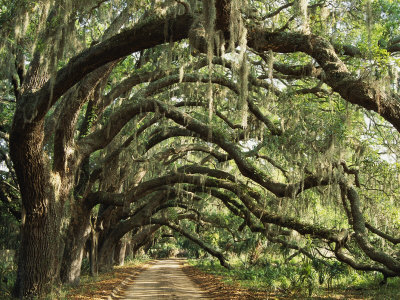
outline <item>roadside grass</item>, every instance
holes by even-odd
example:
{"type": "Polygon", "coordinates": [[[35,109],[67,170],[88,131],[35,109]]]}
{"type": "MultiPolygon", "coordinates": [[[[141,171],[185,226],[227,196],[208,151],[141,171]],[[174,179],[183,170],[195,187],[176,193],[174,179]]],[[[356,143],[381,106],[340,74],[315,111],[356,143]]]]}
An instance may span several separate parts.
{"type": "Polygon", "coordinates": [[[381,299],[387,300],[396,299],[400,299],[400,278],[389,278],[386,284],[381,285],[382,277],[380,274],[357,272],[345,266],[333,265],[328,271],[324,272],[317,268],[314,268],[311,262],[306,261],[283,265],[273,263],[262,266],[259,265],[255,266],[244,264],[239,260],[233,261],[231,271],[221,266],[215,261],[211,259],[201,259],[199,260],[188,260],[189,265],[214,276],[224,284],[229,286],[236,287],[250,291],[266,292],[271,294],[274,298],[297,299],[381,299]]]}

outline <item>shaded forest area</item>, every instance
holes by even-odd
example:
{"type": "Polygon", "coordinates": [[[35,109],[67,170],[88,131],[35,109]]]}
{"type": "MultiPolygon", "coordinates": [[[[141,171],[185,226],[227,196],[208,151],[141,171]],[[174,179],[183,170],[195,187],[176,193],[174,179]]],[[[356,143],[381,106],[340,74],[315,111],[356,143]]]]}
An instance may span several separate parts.
{"type": "Polygon", "coordinates": [[[207,259],[198,264],[214,264],[214,259],[229,272],[242,271],[240,276],[262,282],[272,289],[286,290],[304,286],[310,295],[318,284],[330,286],[341,278],[372,278],[383,285],[400,276],[400,172],[399,168],[400,94],[400,0],[281,0],[277,1],[235,0],[37,0],[0,1],[0,280],[1,291],[18,298],[45,297],[60,285],[79,284],[82,271],[95,275],[140,254],[159,256],[179,255],[207,259]]]}

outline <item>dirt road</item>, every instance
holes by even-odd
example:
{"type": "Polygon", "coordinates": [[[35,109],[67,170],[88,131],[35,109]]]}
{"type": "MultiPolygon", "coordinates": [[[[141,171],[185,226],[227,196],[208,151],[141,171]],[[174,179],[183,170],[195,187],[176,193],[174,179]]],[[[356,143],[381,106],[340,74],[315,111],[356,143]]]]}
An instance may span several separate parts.
{"type": "Polygon", "coordinates": [[[133,299],[137,300],[144,299],[203,299],[207,298],[199,288],[185,275],[181,269],[181,266],[178,260],[169,259],[171,260],[162,260],[158,261],[140,274],[138,276],[130,286],[126,289],[123,299],[133,299]]]}

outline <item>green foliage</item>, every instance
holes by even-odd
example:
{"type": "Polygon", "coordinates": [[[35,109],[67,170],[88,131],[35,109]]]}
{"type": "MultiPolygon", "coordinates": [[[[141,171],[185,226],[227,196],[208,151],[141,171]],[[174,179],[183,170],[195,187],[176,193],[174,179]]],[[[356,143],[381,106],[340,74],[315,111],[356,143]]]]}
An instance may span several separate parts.
{"type": "Polygon", "coordinates": [[[357,272],[340,263],[332,261],[324,262],[306,259],[296,260],[286,264],[279,260],[273,260],[269,259],[260,265],[248,265],[239,260],[233,263],[233,270],[228,270],[220,266],[210,259],[203,259],[199,260],[189,260],[190,264],[200,269],[205,272],[221,277],[224,282],[228,284],[237,285],[254,290],[265,290],[274,293],[278,292],[299,297],[311,297],[332,296],[336,294],[342,294],[346,297],[355,291],[365,299],[395,299],[399,292],[398,279],[389,279],[387,285],[380,285],[382,277],[376,274],[367,274],[357,272]]]}
{"type": "MultiPolygon", "coordinates": [[[[20,225],[13,215],[10,214],[7,206],[0,202],[0,249],[14,249],[14,250],[18,249],[19,243],[19,227],[20,225]]],[[[18,211],[19,206],[17,203],[15,206],[18,211]]]]}
{"type": "Polygon", "coordinates": [[[11,293],[13,286],[15,282],[17,273],[16,266],[13,261],[0,261],[0,298],[3,299],[11,299],[11,293]]]}

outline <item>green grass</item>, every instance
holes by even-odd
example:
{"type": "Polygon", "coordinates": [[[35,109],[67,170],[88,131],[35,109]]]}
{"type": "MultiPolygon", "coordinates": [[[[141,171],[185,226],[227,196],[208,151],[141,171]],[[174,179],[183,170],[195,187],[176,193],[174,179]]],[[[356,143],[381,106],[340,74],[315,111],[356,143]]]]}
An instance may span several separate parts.
{"type": "Polygon", "coordinates": [[[196,267],[205,272],[220,277],[225,284],[238,285],[243,288],[254,290],[260,290],[289,295],[295,295],[304,297],[315,296],[339,296],[345,299],[351,299],[355,297],[359,299],[400,299],[400,278],[389,278],[387,284],[381,286],[382,277],[380,274],[360,272],[355,271],[346,266],[336,262],[333,262],[328,265],[321,266],[308,260],[292,262],[285,265],[281,264],[277,261],[262,265],[253,266],[246,264],[239,260],[234,260],[231,264],[233,269],[229,270],[219,265],[215,260],[203,259],[201,260],[189,260],[189,264],[196,267]]]}

